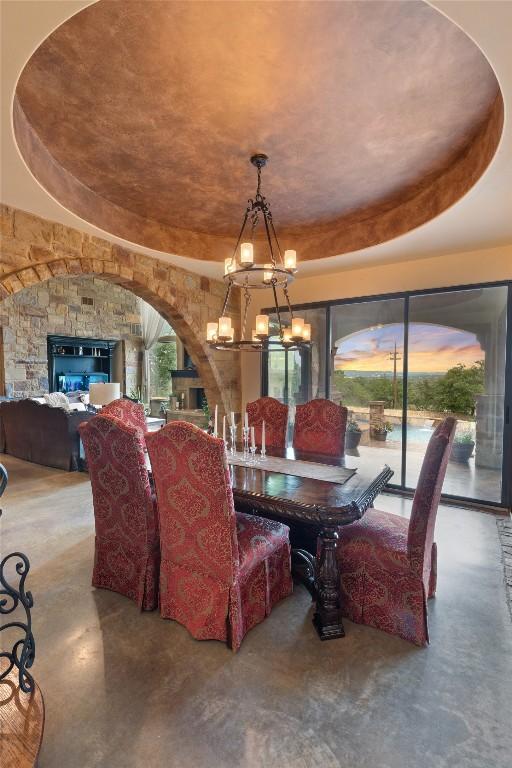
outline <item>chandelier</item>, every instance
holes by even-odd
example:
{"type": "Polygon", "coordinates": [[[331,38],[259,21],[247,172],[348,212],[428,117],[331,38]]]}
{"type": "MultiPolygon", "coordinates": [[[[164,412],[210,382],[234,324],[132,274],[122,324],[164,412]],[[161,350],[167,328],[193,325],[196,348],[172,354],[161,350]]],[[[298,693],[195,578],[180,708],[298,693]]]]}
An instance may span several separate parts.
{"type": "Polygon", "coordinates": [[[269,203],[261,193],[261,171],[269,158],[264,154],[255,154],[249,160],[257,168],[257,187],[254,199],[249,199],[238,238],[232,256],[226,258],[224,279],[227,288],[221,316],[217,322],[207,322],[207,342],[210,347],[221,350],[269,350],[273,347],[289,349],[309,348],[311,344],[311,326],[302,318],[294,316],[288,294],[288,287],[296,272],[296,250],[286,250],[282,253],[275,230],[269,203]],[[270,340],[269,316],[265,314],[257,315],[250,337],[246,339],[246,325],[251,296],[251,291],[257,289],[268,289],[272,291],[278,327],[277,332],[278,340],[270,340]],[[230,317],[225,314],[233,285],[243,290],[244,310],[240,339],[235,339],[230,317]],[[263,225],[265,238],[261,242],[267,253],[266,263],[254,264],[254,236],[258,224],[263,225]],[[284,326],[278,300],[278,289],[282,290],[290,317],[289,325],[284,326]],[[242,242],[246,228],[250,228],[250,234],[246,241],[242,242]]]}

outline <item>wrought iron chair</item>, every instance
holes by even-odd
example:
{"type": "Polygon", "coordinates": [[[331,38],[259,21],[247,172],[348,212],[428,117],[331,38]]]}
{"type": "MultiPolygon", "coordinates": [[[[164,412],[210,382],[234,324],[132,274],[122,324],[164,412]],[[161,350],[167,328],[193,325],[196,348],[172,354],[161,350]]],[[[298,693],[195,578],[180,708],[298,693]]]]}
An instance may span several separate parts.
{"type": "MultiPolygon", "coordinates": [[[[24,621],[19,618],[4,622],[0,626],[0,631],[17,631],[23,636],[16,641],[10,651],[6,649],[2,643],[0,655],[0,681],[7,679],[13,669],[17,670],[19,688],[25,693],[32,693],[35,688],[35,682],[29,670],[32,666],[35,658],[35,643],[32,631],[31,609],[33,608],[33,600],[31,592],[25,590],[25,583],[30,568],[30,564],[27,556],[20,552],[14,552],[4,556],[0,562],[0,616],[7,616],[13,614],[20,605],[24,611],[24,621]],[[19,580],[19,584],[15,586],[8,575],[9,561],[19,580]]],[[[8,474],[6,468],[0,463],[0,498],[3,494],[8,484],[8,474]]]]}

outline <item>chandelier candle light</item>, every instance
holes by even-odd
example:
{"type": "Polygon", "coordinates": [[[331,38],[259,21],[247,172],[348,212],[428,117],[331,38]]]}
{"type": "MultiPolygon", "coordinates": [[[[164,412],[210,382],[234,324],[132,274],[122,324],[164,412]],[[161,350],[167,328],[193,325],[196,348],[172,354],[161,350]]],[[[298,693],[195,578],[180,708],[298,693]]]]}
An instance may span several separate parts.
{"type": "Polygon", "coordinates": [[[269,203],[261,193],[261,171],[269,158],[263,154],[255,154],[250,160],[257,170],[257,187],[254,199],[249,199],[238,238],[232,256],[225,259],[225,270],[224,279],[227,289],[222,312],[218,322],[207,322],[206,341],[213,349],[271,351],[273,344],[276,348],[297,349],[311,347],[311,325],[305,323],[303,318],[295,317],[289,300],[288,287],[294,277],[297,267],[297,255],[295,250],[289,249],[282,253],[275,230],[269,203]],[[255,327],[246,339],[246,324],[252,289],[272,289],[278,325],[278,340],[270,340],[269,316],[265,314],[256,315],[255,327]],[[245,301],[241,337],[235,340],[231,319],[226,312],[232,286],[242,287],[245,301]],[[255,263],[255,252],[254,237],[256,228],[259,223],[263,224],[265,238],[261,242],[261,247],[265,252],[265,263],[255,263]],[[284,327],[278,300],[278,287],[283,292],[290,319],[290,327],[284,327]],[[250,228],[250,238],[242,242],[246,228],[250,228]]]}

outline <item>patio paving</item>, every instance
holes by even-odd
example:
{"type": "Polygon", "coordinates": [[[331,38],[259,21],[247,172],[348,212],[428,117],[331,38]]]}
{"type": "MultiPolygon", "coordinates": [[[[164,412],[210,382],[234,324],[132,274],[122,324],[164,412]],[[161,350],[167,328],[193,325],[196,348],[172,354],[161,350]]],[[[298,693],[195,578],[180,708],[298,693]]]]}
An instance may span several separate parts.
{"type": "MultiPolygon", "coordinates": [[[[501,471],[475,466],[474,457],[466,463],[449,462],[443,489],[444,493],[481,501],[501,503],[501,471]]],[[[401,448],[400,443],[375,442],[365,445],[361,445],[355,450],[346,450],[346,466],[351,467],[358,467],[362,466],[375,468],[376,474],[386,462],[396,472],[392,482],[400,484],[401,462],[401,448]]],[[[409,445],[407,453],[407,485],[415,488],[423,460],[426,445],[419,449],[409,445]]]]}

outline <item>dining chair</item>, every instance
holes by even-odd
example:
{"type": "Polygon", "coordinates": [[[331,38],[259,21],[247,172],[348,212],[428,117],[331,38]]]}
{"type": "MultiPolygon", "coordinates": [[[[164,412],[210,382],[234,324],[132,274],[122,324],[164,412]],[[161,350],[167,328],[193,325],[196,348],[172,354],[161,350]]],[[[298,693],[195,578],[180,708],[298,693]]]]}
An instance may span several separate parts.
{"type": "Polygon", "coordinates": [[[369,625],[401,637],[420,646],[428,644],[427,599],[435,596],[437,576],[437,547],[434,541],[434,532],[437,510],[457,422],[449,416],[436,429],[430,439],[423,462],[413,501],[410,520],[376,509],[369,509],[361,520],[339,529],[338,557],[341,576],[342,613],[354,622],[369,625]]]}
{"type": "Polygon", "coordinates": [[[277,602],[291,593],[289,528],[280,523],[235,511],[224,442],[207,434],[193,424],[177,421],[166,425],[159,431],[145,434],[159,506],[161,553],[160,584],[160,609],[162,617],[177,620],[197,639],[214,639],[226,642],[236,652],[246,633],[265,618],[277,602]]]}
{"type": "Polygon", "coordinates": [[[265,442],[266,448],[284,449],[286,445],[286,437],[288,422],[288,406],[276,399],[271,397],[262,397],[254,401],[247,403],[246,409],[248,417],[248,425],[254,427],[256,444],[260,449],[262,440],[262,424],[265,420],[265,442]]]}
{"type": "Polygon", "coordinates": [[[129,426],[141,428],[145,432],[147,428],[146,418],[143,405],[130,399],[124,398],[119,398],[102,407],[101,414],[105,416],[113,416],[129,426]]]}
{"type": "Polygon", "coordinates": [[[154,610],[158,601],[158,580],[160,556],[156,499],[151,490],[145,460],[144,435],[141,429],[128,425],[111,414],[105,416],[102,412],[89,421],[81,424],[79,429],[85,452],[92,488],[95,523],[95,556],[92,583],[94,587],[112,590],[132,599],[143,610],[154,610]]]}
{"type": "Polygon", "coordinates": [[[293,436],[293,446],[297,451],[311,452],[331,457],[340,458],[344,456],[345,434],[348,412],[346,408],[327,399],[319,398],[296,406],[294,431],[293,436]]]}

